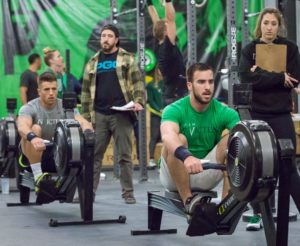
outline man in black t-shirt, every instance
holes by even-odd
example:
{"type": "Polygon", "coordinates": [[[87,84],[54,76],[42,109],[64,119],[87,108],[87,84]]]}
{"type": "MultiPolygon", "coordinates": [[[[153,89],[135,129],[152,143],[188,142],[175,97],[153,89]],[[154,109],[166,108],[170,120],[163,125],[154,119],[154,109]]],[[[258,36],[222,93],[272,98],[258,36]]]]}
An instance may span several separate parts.
{"type": "Polygon", "coordinates": [[[35,54],[32,54],[28,57],[29,67],[27,70],[22,73],[20,81],[20,95],[22,104],[25,104],[31,100],[37,98],[38,96],[38,91],[37,78],[38,76],[37,72],[41,67],[41,60],[39,55],[34,53],[35,54]]]}
{"type": "Polygon", "coordinates": [[[119,31],[114,25],[105,25],[100,32],[100,40],[101,48],[89,61],[86,66],[83,79],[81,100],[82,104],[82,116],[94,124],[96,137],[95,141],[94,164],[94,180],[93,189],[95,194],[98,187],[103,158],[111,137],[113,137],[117,152],[118,162],[120,165],[120,180],[122,191],[122,196],[127,204],[133,204],[137,202],[134,196],[133,177],[133,169],[131,155],[132,146],[131,142],[132,126],[133,122],[136,118],[135,112],[142,110],[145,103],[145,90],[141,78],[141,74],[132,54],[119,47],[119,31]],[[126,111],[112,110],[112,106],[123,106],[132,101],[132,106],[126,111]]]}
{"type": "Polygon", "coordinates": [[[164,106],[169,104],[186,95],[187,93],[187,87],[186,82],[184,78],[185,74],[185,66],[182,55],[179,49],[176,44],[176,31],[175,14],[175,10],[171,0],[166,0],[165,5],[165,19],[160,19],[158,15],[156,10],[153,5],[152,0],[147,0],[148,8],[151,19],[153,23],[153,35],[158,41],[157,58],[158,56],[158,66],[163,76],[164,81],[163,94],[163,102],[164,106]]]}
{"type": "Polygon", "coordinates": [[[118,51],[118,49],[111,53],[107,53],[101,52],[98,59],[96,81],[96,98],[94,107],[96,112],[99,112],[104,114],[109,115],[116,113],[115,110],[110,109],[113,106],[122,106],[126,104],[126,102],[122,92],[116,72],[116,62],[118,51]],[[112,94],[107,92],[113,92],[112,94]]]}

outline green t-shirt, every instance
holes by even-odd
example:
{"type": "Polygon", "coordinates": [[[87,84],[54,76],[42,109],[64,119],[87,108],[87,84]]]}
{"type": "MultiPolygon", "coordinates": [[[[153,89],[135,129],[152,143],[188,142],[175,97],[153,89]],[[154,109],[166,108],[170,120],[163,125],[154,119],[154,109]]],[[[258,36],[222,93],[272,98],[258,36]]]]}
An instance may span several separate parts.
{"type": "Polygon", "coordinates": [[[179,132],[187,138],[188,146],[189,151],[196,157],[202,159],[211,151],[220,140],[222,135],[223,130],[232,128],[236,123],[240,121],[238,114],[236,111],[222,104],[215,99],[212,99],[209,106],[205,112],[198,112],[193,109],[190,103],[190,97],[187,96],[169,105],[164,109],[161,122],[170,121],[177,123],[179,126],[179,132]]]}

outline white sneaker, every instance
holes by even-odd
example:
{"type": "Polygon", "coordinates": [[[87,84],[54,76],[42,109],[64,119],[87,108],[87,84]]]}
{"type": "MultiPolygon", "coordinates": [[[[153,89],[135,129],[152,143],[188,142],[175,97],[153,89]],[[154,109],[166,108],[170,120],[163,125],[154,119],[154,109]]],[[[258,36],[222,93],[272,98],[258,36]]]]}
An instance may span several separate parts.
{"type": "Polygon", "coordinates": [[[155,159],[150,159],[148,166],[148,167],[152,168],[150,167],[155,168],[157,166],[154,160],[155,159]]]}
{"type": "Polygon", "coordinates": [[[150,159],[148,166],[153,168],[157,166],[154,160],[155,159],[150,159]]]}
{"type": "Polygon", "coordinates": [[[100,180],[105,180],[106,178],[106,174],[102,172],[100,174],[100,180]]]}
{"type": "Polygon", "coordinates": [[[249,222],[246,227],[246,230],[249,231],[258,231],[263,228],[262,221],[262,219],[260,215],[253,215],[249,220],[249,222]]]}

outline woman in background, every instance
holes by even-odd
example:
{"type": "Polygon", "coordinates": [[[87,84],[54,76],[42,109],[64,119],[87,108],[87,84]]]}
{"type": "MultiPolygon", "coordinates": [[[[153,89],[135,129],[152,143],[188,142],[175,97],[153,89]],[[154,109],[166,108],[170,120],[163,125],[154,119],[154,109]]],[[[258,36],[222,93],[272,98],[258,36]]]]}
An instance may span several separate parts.
{"type": "MultiPolygon", "coordinates": [[[[251,113],[252,119],[265,121],[270,125],[274,132],[276,139],[291,139],[296,150],[296,144],[295,131],[291,115],[292,107],[292,97],[291,92],[293,88],[297,87],[300,79],[300,66],[298,46],[284,37],[284,20],[279,10],[274,8],[266,8],[260,14],[258,18],[255,30],[255,39],[243,48],[240,59],[239,71],[240,75],[240,79],[242,83],[251,83],[253,92],[252,98],[251,113]],[[286,70],[279,72],[269,71],[265,68],[256,65],[256,49],[258,44],[265,45],[282,45],[286,47],[286,70]]],[[[261,213],[257,203],[252,203],[254,216],[249,220],[246,230],[259,230],[262,228],[261,213]]]]}
{"type": "Polygon", "coordinates": [[[156,164],[154,158],[155,147],[157,143],[161,141],[160,128],[160,124],[163,106],[162,99],[162,90],[164,82],[163,81],[162,76],[158,67],[159,66],[156,66],[153,80],[148,83],[146,87],[147,91],[147,107],[150,112],[150,134],[149,151],[150,159],[149,163],[149,167],[156,167],[156,164]]]}

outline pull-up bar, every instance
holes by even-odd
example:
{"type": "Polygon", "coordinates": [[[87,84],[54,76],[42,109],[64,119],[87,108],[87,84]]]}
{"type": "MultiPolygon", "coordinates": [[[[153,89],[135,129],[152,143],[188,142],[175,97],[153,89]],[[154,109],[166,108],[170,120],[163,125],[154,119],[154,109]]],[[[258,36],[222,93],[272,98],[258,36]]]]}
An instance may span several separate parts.
{"type": "Polygon", "coordinates": [[[112,13],[111,18],[111,20],[113,24],[117,24],[118,22],[117,17],[118,17],[132,13],[137,12],[137,8],[135,8],[123,11],[119,13],[118,14],[117,4],[117,0],[111,0],[110,3],[112,13]]]}
{"type": "Polygon", "coordinates": [[[204,0],[200,3],[196,3],[196,0],[195,2],[195,6],[196,8],[200,8],[204,7],[207,2],[207,0],[204,0]]]}

